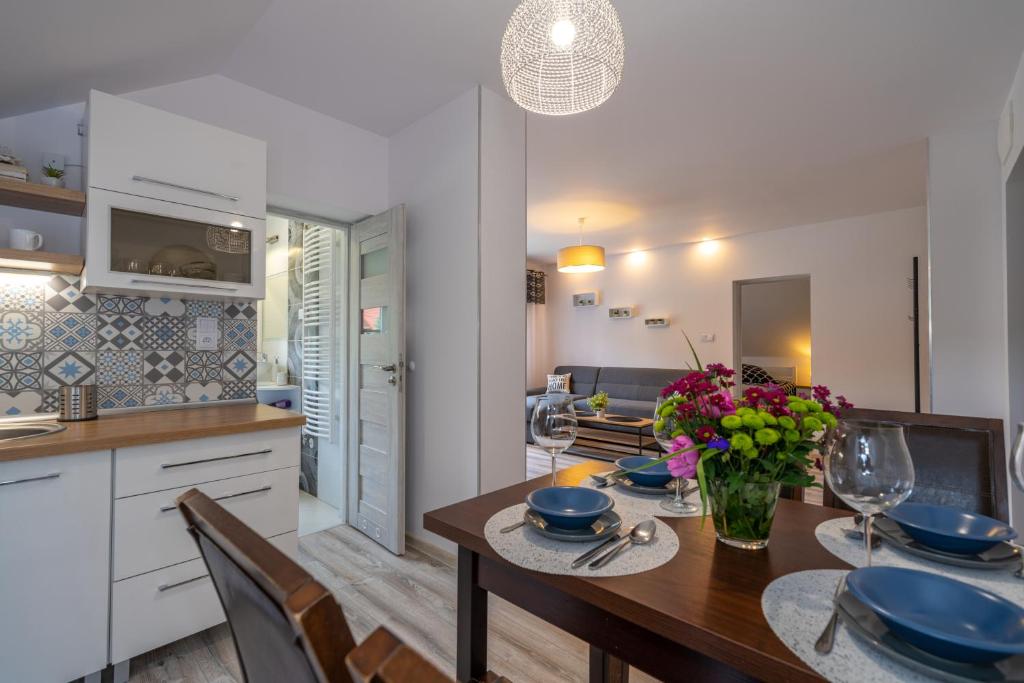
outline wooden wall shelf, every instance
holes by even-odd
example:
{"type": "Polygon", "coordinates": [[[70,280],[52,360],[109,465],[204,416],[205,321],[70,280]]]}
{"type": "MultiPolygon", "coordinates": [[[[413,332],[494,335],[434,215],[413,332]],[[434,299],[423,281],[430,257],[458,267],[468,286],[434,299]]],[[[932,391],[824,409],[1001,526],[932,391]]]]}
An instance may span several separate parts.
{"type": "Polygon", "coordinates": [[[41,184],[13,181],[0,178],[0,204],[17,207],[76,216],[83,216],[86,203],[86,196],[84,192],[62,188],[56,188],[41,184]]]}
{"type": "Polygon", "coordinates": [[[39,251],[32,251],[0,248],[0,269],[12,269],[62,274],[80,275],[84,266],[84,258],[78,255],[39,251]]]}

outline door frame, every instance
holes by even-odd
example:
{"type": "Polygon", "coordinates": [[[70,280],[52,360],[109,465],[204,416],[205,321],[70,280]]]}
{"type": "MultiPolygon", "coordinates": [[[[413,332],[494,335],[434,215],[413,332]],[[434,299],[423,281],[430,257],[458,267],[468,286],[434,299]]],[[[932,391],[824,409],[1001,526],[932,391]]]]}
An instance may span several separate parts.
{"type": "MultiPolygon", "coordinates": [[[[772,283],[806,279],[810,288],[811,278],[811,273],[801,273],[789,275],[734,280],[732,284],[733,294],[733,354],[733,368],[741,379],[737,380],[737,385],[742,385],[742,301],[741,290],[744,285],[772,283]]],[[[813,335],[810,341],[813,355],[813,335]]]]}

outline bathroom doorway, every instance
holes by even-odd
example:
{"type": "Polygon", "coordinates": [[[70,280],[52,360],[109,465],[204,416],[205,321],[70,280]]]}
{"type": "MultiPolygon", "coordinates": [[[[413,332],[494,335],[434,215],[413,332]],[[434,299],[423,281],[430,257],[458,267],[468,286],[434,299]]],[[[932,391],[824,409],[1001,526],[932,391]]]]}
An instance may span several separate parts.
{"type": "Polygon", "coordinates": [[[267,219],[266,270],[266,298],[258,304],[258,334],[257,401],[303,413],[308,420],[301,434],[299,536],[346,523],[346,455],[347,337],[346,330],[348,291],[348,225],[271,212],[267,219]]]}

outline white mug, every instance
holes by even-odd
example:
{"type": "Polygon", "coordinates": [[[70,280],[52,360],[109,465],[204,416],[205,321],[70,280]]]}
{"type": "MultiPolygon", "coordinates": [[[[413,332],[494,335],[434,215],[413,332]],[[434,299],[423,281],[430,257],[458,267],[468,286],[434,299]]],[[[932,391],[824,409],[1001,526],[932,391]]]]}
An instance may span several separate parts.
{"type": "Polygon", "coordinates": [[[10,228],[10,247],[14,249],[23,250],[38,250],[42,248],[44,240],[42,235],[36,232],[26,229],[10,228]]]}

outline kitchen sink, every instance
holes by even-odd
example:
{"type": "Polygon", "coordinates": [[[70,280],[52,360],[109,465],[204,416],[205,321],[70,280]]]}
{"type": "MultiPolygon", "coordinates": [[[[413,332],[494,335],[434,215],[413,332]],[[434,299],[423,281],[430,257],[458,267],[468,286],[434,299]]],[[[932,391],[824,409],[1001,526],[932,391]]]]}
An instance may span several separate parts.
{"type": "Polygon", "coordinates": [[[42,424],[23,424],[0,426],[0,443],[12,440],[30,438],[58,432],[66,430],[66,426],[60,424],[48,423],[42,424]]]}

